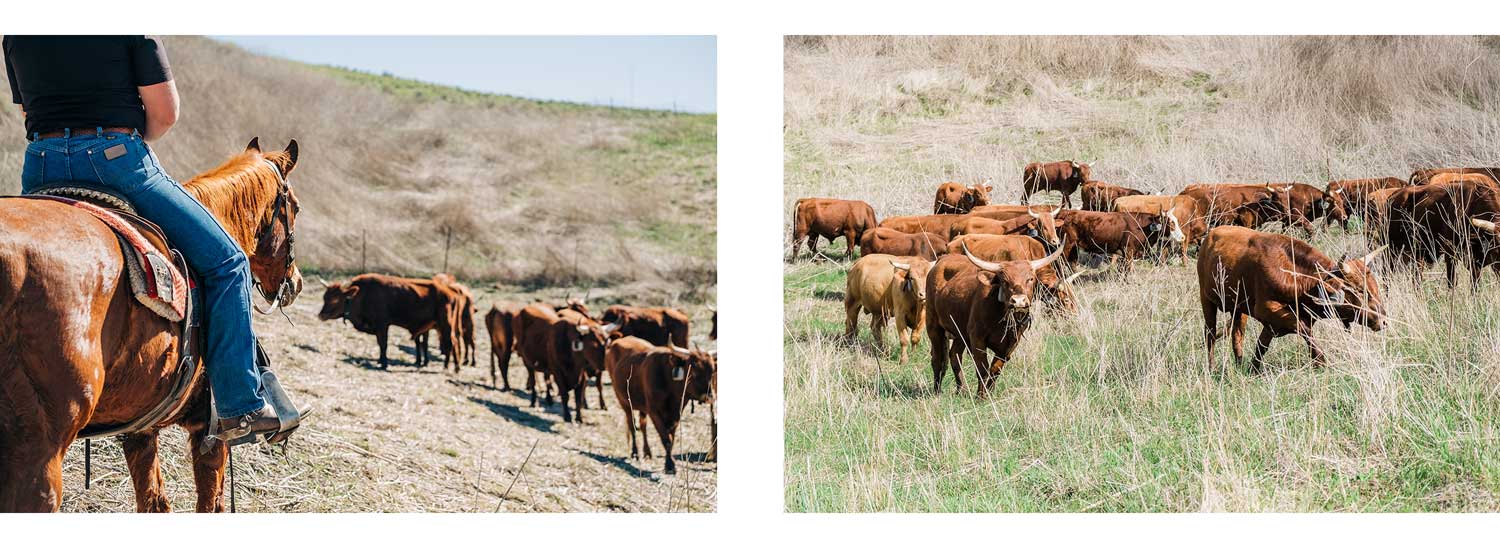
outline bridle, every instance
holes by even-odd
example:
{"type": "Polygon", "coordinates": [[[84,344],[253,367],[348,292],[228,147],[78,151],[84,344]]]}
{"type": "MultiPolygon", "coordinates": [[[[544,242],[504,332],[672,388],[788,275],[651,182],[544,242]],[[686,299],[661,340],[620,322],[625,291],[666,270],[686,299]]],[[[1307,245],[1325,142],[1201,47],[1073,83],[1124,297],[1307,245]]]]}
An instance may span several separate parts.
{"type": "Polygon", "coordinates": [[[272,206],[273,217],[261,233],[257,235],[257,240],[266,240],[279,220],[285,228],[288,250],[283,270],[283,278],[273,297],[267,295],[258,279],[252,278],[253,285],[262,298],[272,304],[269,308],[263,309],[257,304],[251,304],[259,314],[268,315],[277,310],[290,294],[292,287],[290,272],[295,265],[295,239],[288,209],[290,205],[289,194],[290,188],[279,166],[270,160],[262,158],[276,175],[278,180],[278,195],[272,206]]]}

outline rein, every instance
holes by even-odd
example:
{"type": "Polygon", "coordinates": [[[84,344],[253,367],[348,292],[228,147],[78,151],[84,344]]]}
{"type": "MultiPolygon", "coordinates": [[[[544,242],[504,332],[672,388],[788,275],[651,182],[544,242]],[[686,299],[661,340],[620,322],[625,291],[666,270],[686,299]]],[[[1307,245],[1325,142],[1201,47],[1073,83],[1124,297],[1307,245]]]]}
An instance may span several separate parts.
{"type": "Polygon", "coordinates": [[[272,208],[273,218],[256,238],[264,240],[279,221],[285,226],[288,249],[288,253],[284,268],[282,281],[275,291],[274,296],[268,296],[258,279],[251,278],[255,288],[262,298],[272,304],[269,308],[263,309],[258,305],[251,305],[259,314],[268,315],[276,311],[282,304],[292,288],[290,275],[285,272],[290,271],[295,262],[295,238],[288,211],[289,203],[289,185],[278,166],[268,159],[261,158],[275,173],[279,183],[277,198],[272,208]]]}

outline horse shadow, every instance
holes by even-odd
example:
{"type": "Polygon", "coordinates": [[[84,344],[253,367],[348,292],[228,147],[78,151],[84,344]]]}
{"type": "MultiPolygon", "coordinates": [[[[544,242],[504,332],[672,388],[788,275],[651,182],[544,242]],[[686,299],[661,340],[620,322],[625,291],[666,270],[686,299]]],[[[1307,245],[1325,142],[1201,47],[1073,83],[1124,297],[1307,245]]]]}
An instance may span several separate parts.
{"type": "Polygon", "coordinates": [[[565,447],[569,450],[576,452],[597,462],[615,467],[636,478],[646,478],[650,479],[654,477],[654,472],[638,468],[625,457],[621,456],[610,456],[582,450],[572,447],[565,447]]]}
{"type": "Polygon", "coordinates": [[[556,422],[530,413],[517,406],[503,404],[474,396],[468,396],[469,400],[484,407],[497,415],[524,426],[546,433],[555,433],[556,422]]]}

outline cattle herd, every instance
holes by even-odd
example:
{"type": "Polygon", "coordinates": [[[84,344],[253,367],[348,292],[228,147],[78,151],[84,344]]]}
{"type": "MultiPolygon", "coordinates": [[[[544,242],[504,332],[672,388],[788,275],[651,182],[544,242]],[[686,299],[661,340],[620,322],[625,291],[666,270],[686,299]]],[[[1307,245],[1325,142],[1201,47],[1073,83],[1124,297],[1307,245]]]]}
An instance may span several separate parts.
{"type": "MultiPolygon", "coordinates": [[[[685,404],[707,403],[715,440],[707,459],[716,459],[716,420],[712,406],[717,388],[716,352],[689,346],[690,316],[676,308],[612,305],[596,318],[581,299],[569,298],[559,306],[541,302],[496,304],[483,316],[491,344],[490,375],[492,385],[510,391],[509,369],[512,353],[520,358],[526,374],[531,407],[537,407],[539,388],[547,405],[554,404],[554,390],[560,396],[562,417],[567,422],[584,422],[587,385],[593,380],[601,410],[608,410],[603,392],[604,376],[610,376],[615,397],[622,411],[633,459],[639,457],[635,433],[639,429],[646,459],[653,457],[646,438],[648,421],[655,427],[665,455],[665,472],[676,473],[672,447],[685,404]]],[[[426,280],[366,273],[344,282],[325,284],[324,303],[317,316],[323,321],[341,319],[361,332],[375,335],[379,348],[379,365],[388,368],[387,339],[392,325],[408,330],[416,346],[416,366],[426,366],[429,333],[436,331],[445,369],[458,373],[463,365],[474,366],[474,299],[471,291],[450,275],[440,274],[426,280]]],[[[709,339],[717,338],[717,312],[709,339]]]]}
{"type": "Polygon", "coordinates": [[[856,246],[861,254],[848,269],[845,299],[846,338],[854,339],[860,314],[870,314],[873,339],[881,345],[887,320],[895,321],[903,361],[924,330],[930,342],[935,391],[940,391],[945,370],[952,368],[958,392],[963,390],[960,360],[966,351],[975,363],[980,395],[985,394],[1031,322],[1034,303],[1062,315],[1075,310],[1071,286],[1084,269],[1084,253],[1106,256],[1127,275],[1138,258],[1168,263],[1175,253],[1187,267],[1189,250],[1196,247],[1196,267],[1209,367],[1217,370],[1213,353],[1219,312],[1230,314],[1230,340],[1237,364],[1243,360],[1242,340],[1249,316],[1264,325],[1248,367],[1258,372],[1262,355],[1275,337],[1297,333],[1307,344],[1315,363],[1325,358],[1310,335],[1315,320],[1330,318],[1380,331],[1386,322],[1374,260],[1388,248],[1383,270],[1411,272],[1417,282],[1423,270],[1442,259],[1449,289],[1455,285],[1455,260],[1467,264],[1476,285],[1486,265],[1500,273],[1500,183],[1500,167],[1418,169],[1405,179],[1393,177],[1332,181],[1323,189],[1304,183],[1190,184],[1177,195],[1157,195],[1092,179],[1090,166],[1072,161],[1026,164],[1022,177],[1021,204],[990,204],[991,182],[969,186],[943,182],[934,199],[933,214],[876,218],[873,207],[863,201],[820,198],[798,199],[793,215],[791,260],[797,259],[802,241],[816,255],[818,239],[845,239],[850,259],[856,246]],[[1283,233],[1315,233],[1318,221],[1350,231],[1350,217],[1362,219],[1362,233],[1376,249],[1363,256],[1332,259],[1304,240],[1257,229],[1280,222],[1283,233]],[[1061,192],[1062,207],[1025,204],[1033,192],[1061,192]],[[1071,194],[1081,191],[1083,209],[1071,209],[1071,194]]]}

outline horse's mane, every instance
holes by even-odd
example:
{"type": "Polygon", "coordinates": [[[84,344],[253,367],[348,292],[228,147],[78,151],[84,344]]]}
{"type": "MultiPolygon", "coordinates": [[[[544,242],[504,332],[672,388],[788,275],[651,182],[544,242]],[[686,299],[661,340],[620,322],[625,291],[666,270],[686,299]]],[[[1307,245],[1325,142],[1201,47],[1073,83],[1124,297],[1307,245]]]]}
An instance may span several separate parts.
{"type": "Polygon", "coordinates": [[[275,156],[281,152],[266,154],[253,150],[247,150],[232,157],[214,169],[198,174],[184,184],[184,189],[214,214],[230,236],[236,240],[248,256],[253,256],[258,242],[256,237],[273,219],[271,207],[280,190],[278,175],[271,171],[262,159],[272,160],[284,171],[286,162],[275,156]]]}

